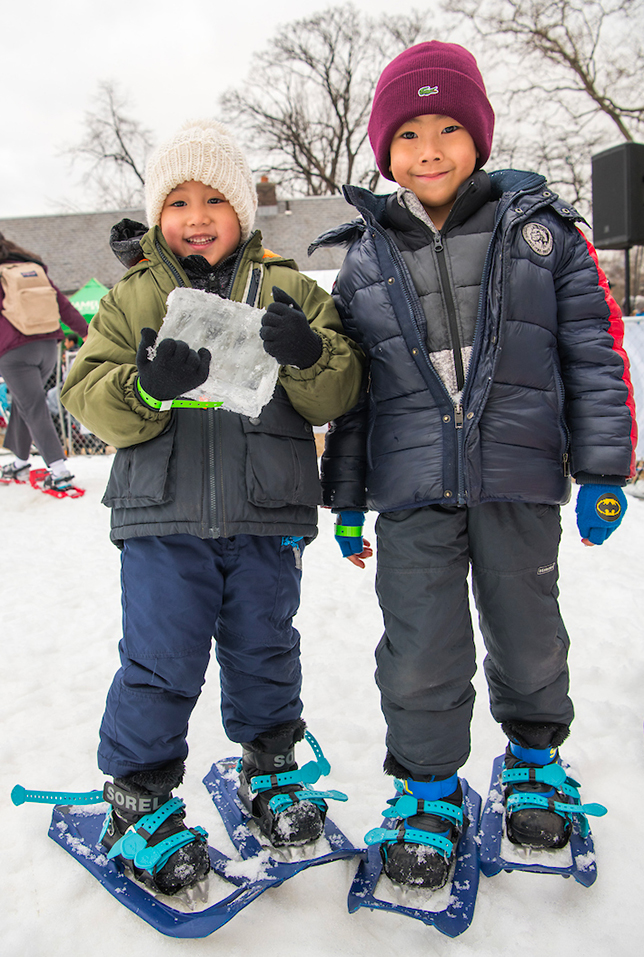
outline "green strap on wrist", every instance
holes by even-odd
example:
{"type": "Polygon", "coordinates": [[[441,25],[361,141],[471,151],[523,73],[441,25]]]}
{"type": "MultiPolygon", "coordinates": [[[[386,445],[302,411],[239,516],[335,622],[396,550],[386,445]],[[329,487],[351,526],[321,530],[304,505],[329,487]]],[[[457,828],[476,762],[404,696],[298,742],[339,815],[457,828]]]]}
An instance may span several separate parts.
{"type": "Polygon", "coordinates": [[[361,537],[363,526],[347,526],[336,523],[335,528],[335,535],[342,537],[361,537]]]}
{"type": "Polygon", "coordinates": [[[139,396],[147,406],[156,411],[167,411],[174,408],[217,408],[222,406],[223,402],[193,400],[185,399],[159,400],[149,395],[143,388],[138,377],[136,378],[136,389],[139,396]]]}

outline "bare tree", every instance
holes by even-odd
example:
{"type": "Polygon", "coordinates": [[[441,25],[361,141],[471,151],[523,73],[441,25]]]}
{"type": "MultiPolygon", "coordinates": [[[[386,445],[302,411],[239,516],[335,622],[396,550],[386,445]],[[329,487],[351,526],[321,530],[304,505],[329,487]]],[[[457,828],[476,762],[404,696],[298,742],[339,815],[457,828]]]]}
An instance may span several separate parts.
{"type": "Polygon", "coordinates": [[[588,211],[590,204],[590,157],[596,150],[614,145],[616,140],[633,140],[644,131],[644,53],[641,43],[644,3],[640,0],[465,0],[444,0],[443,9],[471,23],[483,50],[505,67],[499,128],[503,131],[495,150],[495,160],[508,153],[545,173],[556,188],[565,187],[567,199],[588,211]]]}
{"type": "Polygon", "coordinates": [[[349,4],[331,8],[309,18],[293,22],[282,27],[263,52],[255,55],[249,77],[241,88],[228,90],[221,100],[226,119],[242,128],[248,150],[261,164],[261,170],[294,191],[313,196],[340,192],[343,183],[351,182],[375,187],[379,176],[367,140],[367,124],[376,81],[384,65],[399,52],[427,36],[427,16],[413,11],[409,15],[375,20],[360,13],[349,4]]]}
{"type": "Polygon", "coordinates": [[[135,208],[143,203],[144,172],[146,158],[152,146],[151,134],[137,120],[130,117],[127,112],[129,105],[126,98],[119,94],[112,81],[101,81],[98,86],[95,109],[85,114],[85,134],[81,142],[65,151],[75,161],[89,162],[89,167],[83,175],[83,182],[90,185],[95,195],[99,208],[135,208]]]}

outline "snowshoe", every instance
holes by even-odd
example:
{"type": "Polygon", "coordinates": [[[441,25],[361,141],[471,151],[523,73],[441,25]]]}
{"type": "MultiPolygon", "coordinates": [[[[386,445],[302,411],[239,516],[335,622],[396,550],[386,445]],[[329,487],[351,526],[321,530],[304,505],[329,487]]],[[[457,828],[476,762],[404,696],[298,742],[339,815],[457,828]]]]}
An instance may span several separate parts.
{"type": "Polygon", "coordinates": [[[558,750],[554,748],[540,749],[526,749],[509,741],[506,751],[501,781],[504,787],[505,820],[507,836],[512,843],[541,849],[566,847],[572,832],[572,813],[564,808],[565,805],[580,804],[576,782],[568,782],[566,773],[559,762],[558,750]]]}
{"type": "MultiPolygon", "coordinates": [[[[295,770],[269,775],[251,775],[252,786],[265,790],[249,791],[247,783],[241,784],[242,759],[234,757],[221,759],[213,765],[204,782],[219,812],[231,840],[243,861],[254,861],[254,868],[267,877],[281,882],[309,867],[352,856],[360,853],[326,814],[326,800],[347,801],[347,796],[338,790],[316,791],[310,787],[323,774],[329,774],[330,766],[314,737],[306,730],[303,735],[314,751],[316,759],[295,770]],[[307,837],[306,843],[273,843],[276,831],[284,827],[281,818],[280,806],[297,808],[307,804],[314,804],[320,815],[313,818],[313,828],[308,812],[300,819],[295,817],[295,823],[303,826],[298,835],[307,837]],[[260,818],[252,816],[251,808],[260,794],[268,795],[268,812],[264,818],[264,830],[260,818]],[[315,840],[310,840],[311,834],[317,833],[317,820],[323,820],[324,830],[315,840]],[[242,794],[246,795],[246,800],[242,802],[242,794]]],[[[292,840],[294,818],[290,816],[286,819],[287,836],[292,840]]],[[[278,840],[284,835],[277,833],[278,840]]]]}
{"type": "Polygon", "coordinates": [[[121,904],[163,934],[177,938],[202,938],[219,929],[270,887],[278,886],[284,879],[282,874],[273,875],[265,874],[249,878],[239,873],[238,865],[212,846],[207,848],[212,868],[207,881],[167,898],[153,893],[150,887],[133,878],[132,871],[117,858],[108,859],[100,837],[104,829],[105,809],[103,791],[79,792],[28,790],[18,784],[11,792],[12,802],[18,806],[26,802],[54,804],[49,833],[50,838],[74,858],[121,904]],[[204,907],[207,897],[213,897],[214,890],[218,899],[204,907]]]}
{"type": "Polygon", "coordinates": [[[58,498],[76,498],[81,497],[85,494],[85,490],[72,484],[73,476],[69,475],[59,479],[54,479],[53,475],[46,469],[32,469],[29,475],[29,482],[33,488],[53,497],[58,498]]]}
{"type": "MultiPolygon", "coordinates": [[[[239,797],[264,835],[274,847],[303,845],[316,841],[323,833],[327,807],[325,793],[312,791],[306,785],[316,781],[321,773],[328,773],[312,763],[299,771],[294,758],[295,742],[305,736],[303,721],[261,734],[251,744],[244,744],[239,769],[239,797]]],[[[327,764],[313,736],[305,733],[319,761],[320,757],[327,764]]]]}
{"type": "Polygon", "coordinates": [[[391,821],[391,828],[376,828],[365,836],[366,844],[379,843],[384,873],[393,881],[399,884],[438,890],[446,884],[455,858],[458,841],[468,822],[463,813],[463,793],[456,774],[447,780],[425,783],[412,780],[395,780],[396,796],[388,802],[390,806],[382,814],[391,821]]]}
{"type": "Polygon", "coordinates": [[[184,804],[182,800],[138,784],[130,777],[105,784],[103,797],[113,808],[107,813],[99,841],[108,849],[108,861],[117,857],[131,869],[135,878],[156,892],[171,895],[195,885],[205,879],[210,869],[206,831],[201,827],[187,828],[184,822],[184,804]]]}
{"type": "Polygon", "coordinates": [[[594,848],[587,815],[603,816],[607,809],[599,804],[581,804],[579,785],[561,764],[556,748],[544,749],[553,760],[541,765],[537,759],[547,757],[540,749],[523,749],[512,743],[505,754],[495,759],[489,793],[481,819],[480,846],[481,871],[490,878],[502,870],[528,870],[574,877],[579,883],[589,886],[597,879],[594,848]]]}
{"type": "Polygon", "coordinates": [[[362,907],[392,911],[421,921],[450,937],[457,937],[469,927],[473,916],[478,887],[479,869],[476,838],[481,802],[479,795],[464,780],[453,777],[445,787],[450,793],[439,799],[430,800],[410,793],[410,787],[417,788],[420,783],[396,780],[397,795],[389,802],[382,825],[366,834],[367,852],[358,868],[349,893],[348,906],[351,913],[362,907]],[[400,845],[402,853],[394,853],[400,845]]]}
{"type": "Polygon", "coordinates": [[[44,477],[42,486],[44,490],[55,490],[66,491],[73,488],[73,480],[74,476],[70,473],[58,476],[54,476],[50,471],[44,477]]]}

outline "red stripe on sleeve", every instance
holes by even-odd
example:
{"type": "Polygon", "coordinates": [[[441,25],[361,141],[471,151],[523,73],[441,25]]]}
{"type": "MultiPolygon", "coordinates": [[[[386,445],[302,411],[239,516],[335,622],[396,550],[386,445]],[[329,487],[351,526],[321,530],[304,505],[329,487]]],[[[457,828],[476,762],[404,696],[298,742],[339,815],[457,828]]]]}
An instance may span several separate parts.
{"type": "Polygon", "coordinates": [[[630,364],[628,356],[623,347],[624,333],[624,323],[621,311],[619,307],[611,293],[607,278],[599,265],[597,253],[594,247],[580,229],[577,227],[586,244],[589,253],[597,269],[599,285],[602,289],[610,311],[609,322],[609,333],[613,340],[613,348],[623,361],[624,370],[622,378],[628,390],[627,406],[631,416],[631,437],[632,449],[630,478],[634,477],[636,464],[636,451],[638,432],[635,414],[635,405],[633,389],[630,374],[630,364]]]}

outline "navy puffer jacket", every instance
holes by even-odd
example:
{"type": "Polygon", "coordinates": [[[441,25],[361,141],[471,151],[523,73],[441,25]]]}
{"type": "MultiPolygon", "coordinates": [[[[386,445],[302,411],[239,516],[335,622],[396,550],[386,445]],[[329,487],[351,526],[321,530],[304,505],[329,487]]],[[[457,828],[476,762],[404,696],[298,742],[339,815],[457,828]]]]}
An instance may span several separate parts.
{"type": "Polygon", "coordinates": [[[386,196],[376,196],[366,190],[345,186],[345,197],[355,205],[363,218],[322,236],[315,245],[346,243],[350,247],[333,291],[347,334],[359,343],[369,358],[369,377],[362,404],[332,424],[322,465],[325,504],[335,508],[369,508],[380,512],[432,504],[473,506],[486,501],[516,501],[563,505],[570,497],[570,473],[580,482],[623,483],[633,473],[636,429],[628,363],[622,348],[623,322],[591,246],[575,224],[580,215],[559,201],[540,175],[509,170],[490,174],[493,197],[497,202],[495,223],[484,266],[471,360],[461,401],[456,407],[430,361],[426,343],[426,319],[405,262],[387,230],[386,196]]]}

